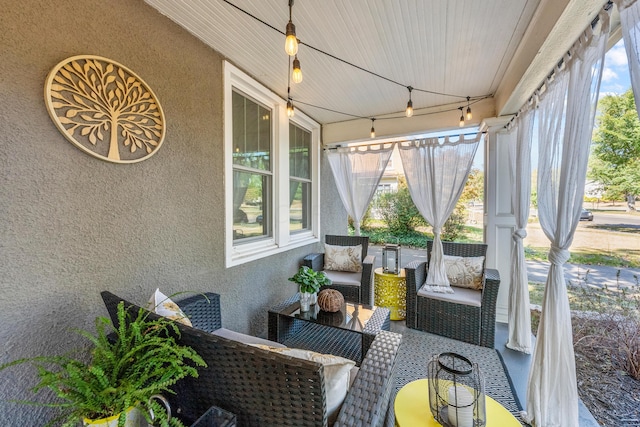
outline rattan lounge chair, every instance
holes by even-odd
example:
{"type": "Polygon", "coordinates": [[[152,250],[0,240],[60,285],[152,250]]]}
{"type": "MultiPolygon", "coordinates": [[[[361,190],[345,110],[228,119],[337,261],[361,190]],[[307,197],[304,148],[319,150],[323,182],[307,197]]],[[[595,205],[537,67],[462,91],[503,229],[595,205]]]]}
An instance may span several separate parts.
{"type": "MultiPolygon", "coordinates": [[[[417,292],[425,282],[427,275],[428,264],[431,258],[432,242],[429,240],[427,249],[428,253],[428,262],[413,261],[405,266],[407,288],[406,301],[406,326],[412,328],[487,347],[494,348],[495,332],[496,303],[500,282],[498,270],[484,268],[483,283],[480,307],[421,296],[417,292]]],[[[452,255],[468,257],[486,256],[487,244],[475,244],[443,242],[443,250],[445,255],[452,255]]]]}
{"type": "MultiPolygon", "coordinates": [[[[209,333],[221,327],[220,299],[218,294],[206,293],[208,300],[200,294],[177,302],[193,323],[193,328],[178,323],[181,334],[179,342],[195,349],[208,364],[207,368],[199,369],[199,378],[186,378],[175,386],[176,395],[169,396],[170,405],[187,426],[214,405],[236,415],[239,426],[327,426],[325,387],[322,364],[299,359],[227,339],[209,333]]],[[[345,399],[334,426],[378,426],[383,424],[394,384],[392,373],[401,339],[399,334],[383,331],[378,334],[372,344],[345,399]]],[[[117,305],[122,299],[104,290],[102,297],[114,323],[117,305]]],[[[125,301],[126,306],[138,310],[137,306],[125,301]]]]}
{"type": "MultiPolygon", "coordinates": [[[[360,277],[354,281],[342,282],[340,279],[341,274],[333,274],[336,272],[329,272],[328,275],[332,281],[332,285],[327,287],[340,291],[347,302],[369,305],[373,305],[373,283],[372,279],[375,256],[367,254],[369,242],[369,238],[364,236],[349,236],[325,235],[325,244],[343,246],[353,246],[362,245],[362,273],[360,277]]],[[[304,257],[302,264],[316,271],[322,271],[324,268],[324,253],[313,253],[304,257]]]]}

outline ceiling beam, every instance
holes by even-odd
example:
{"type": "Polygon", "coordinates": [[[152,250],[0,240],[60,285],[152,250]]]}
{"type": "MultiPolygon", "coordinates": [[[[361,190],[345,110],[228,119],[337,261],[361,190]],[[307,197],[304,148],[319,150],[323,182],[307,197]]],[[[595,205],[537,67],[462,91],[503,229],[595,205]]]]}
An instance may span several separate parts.
{"type": "Polygon", "coordinates": [[[496,107],[499,116],[504,115],[514,114],[519,110],[538,88],[560,60],[604,6],[607,0],[542,0],[526,32],[522,42],[519,46],[495,95],[496,107]]]}

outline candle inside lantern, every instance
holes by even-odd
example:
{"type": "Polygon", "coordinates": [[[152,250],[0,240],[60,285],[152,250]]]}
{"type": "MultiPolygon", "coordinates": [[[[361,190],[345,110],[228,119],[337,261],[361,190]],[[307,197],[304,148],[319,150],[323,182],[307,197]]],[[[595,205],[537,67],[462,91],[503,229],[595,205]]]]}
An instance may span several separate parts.
{"type": "Polygon", "coordinates": [[[473,415],[474,407],[473,403],[474,399],[472,393],[465,387],[461,385],[454,386],[451,386],[448,390],[448,415],[449,423],[456,427],[473,427],[473,415]]]}

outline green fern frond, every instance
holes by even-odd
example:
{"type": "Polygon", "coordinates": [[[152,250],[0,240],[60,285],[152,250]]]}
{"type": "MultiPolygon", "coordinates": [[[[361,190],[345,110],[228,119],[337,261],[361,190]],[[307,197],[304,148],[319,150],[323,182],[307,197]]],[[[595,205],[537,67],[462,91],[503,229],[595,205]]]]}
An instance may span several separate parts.
{"type": "Polygon", "coordinates": [[[117,308],[118,327],[111,332],[111,322],[106,317],[98,317],[95,322],[96,334],[81,330],[75,331],[87,339],[92,346],[90,363],[85,363],[69,355],[26,358],[0,365],[0,372],[5,369],[26,363],[36,368],[40,380],[32,389],[35,394],[47,387],[61,400],[52,403],[24,402],[19,403],[59,408],[62,412],[48,424],[52,426],[75,427],[80,418],[98,419],[122,413],[117,424],[124,425],[125,419],[124,410],[136,405],[145,411],[151,406],[157,416],[154,424],[169,427],[183,427],[182,423],[173,417],[170,423],[166,421],[166,414],[160,404],[148,403],[150,395],[161,393],[173,393],[171,387],[184,377],[198,377],[197,367],[205,367],[206,363],[192,348],[179,345],[175,339],[181,335],[179,329],[174,322],[164,319],[151,320],[148,311],[141,309],[137,313],[126,309],[121,301],[117,308]]]}

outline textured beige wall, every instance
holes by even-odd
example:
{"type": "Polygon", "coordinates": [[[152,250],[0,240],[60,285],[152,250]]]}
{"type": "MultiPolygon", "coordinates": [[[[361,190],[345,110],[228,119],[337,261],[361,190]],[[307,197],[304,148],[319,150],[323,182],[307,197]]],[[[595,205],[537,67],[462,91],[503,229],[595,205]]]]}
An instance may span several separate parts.
{"type": "MultiPolygon", "coordinates": [[[[302,257],[316,247],[306,247],[230,269],[224,269],[223,174],[222,57],[140,0],[26,1],[0,0],[0,253],[0,363],[20,357],[66,351],[83,343],[70,329],[92,328],[95,315],[107,315],[98,293],[105,289],[143,303],[157,286],[169,293],[186,290],[213,291],[222,294],[223,326],[247,333],[266,335],[267,307],[295,291],[294,285],[286,281],[302,257]],[[167,120],[167,136],[161,149],[149,159],[132,165],[112,164],[90,157],[68,142],[57,130],[46,111],[43,99],[43,84],[50,69],[65,58],[82,53],[103,56],[122,63],[143,78],[161,101],[167,120]]],[[[44,408],[20,406],[6,400],[32,398],[28,389],[34,382],[33,372],[22,368],[0,372],[0,426],[35,426],[44,424],[52,415],[44,408]]],[[[327,164],[323,160],[323,232],[345,232],[347,223],[327,164]]]]}

